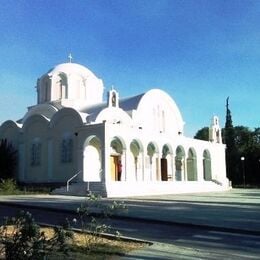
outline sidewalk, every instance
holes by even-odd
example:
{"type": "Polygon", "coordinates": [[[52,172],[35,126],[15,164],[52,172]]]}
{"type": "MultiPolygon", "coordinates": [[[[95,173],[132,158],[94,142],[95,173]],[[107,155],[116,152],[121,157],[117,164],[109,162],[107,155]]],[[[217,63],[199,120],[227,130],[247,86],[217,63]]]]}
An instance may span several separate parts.
{"type": "MultiPolygon", "coordinates": [[[[207,227],[214,227],[229,231],[242,232],[256,234],[260,234],[260,190],[252,189],[253,190],[234,189],[226,192],[203,193],[195,194],[150,196],[129,198],[111,199],[102,199],[102,203],[108,203],[115,200],[124,201],[128,208],[127,212],[119,213],[118,217],[135,218],[149,221],[162,222],[187,225],[197,225],[207,227]]],[[[51,195],[22,195],[20,196],[0,196],[0,203],[24,205],[35,207],[46,208],[56,210],[75,211],[81,204],[87,202],[85,197],[51,195]]]]}
{"type": "MultiPolygon", "coordinates": [[[[250,190],[235,189],[225,192],[190,194],[153,196],[113,199],[102,199],[102,203],[109,203],[115,200],[124,201],[128,208],[128,212],[115,216],[121,218],[129,218],[140,219],[153,222],[163,222],[188,226],[197,226],[224,231],[260,236],[260,190],[250,190]]],[[[56,211],[75,211],[81,204],[87,202],[85,197],[64,196],[50,195],[24,195],[20,196],[0,196],[0,203],[11,205],[24,205],[37,208],[47,208],[56,211]]],[[[191,248],[183,248],[170,244],[155,243],[153,245],[131,253],[121,258],[122,259],[172,259],[173,253],[176,259],[201,259],[208,255],[209,259],[219,259],[225,257],[224,252],[221,256],[216,251],[215,256],[205,250],[199,250],[191,248]]]]}

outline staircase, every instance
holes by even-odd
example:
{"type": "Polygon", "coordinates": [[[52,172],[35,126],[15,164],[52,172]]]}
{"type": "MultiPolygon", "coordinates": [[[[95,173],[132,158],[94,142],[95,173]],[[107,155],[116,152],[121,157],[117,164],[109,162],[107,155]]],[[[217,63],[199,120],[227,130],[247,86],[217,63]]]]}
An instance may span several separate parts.
{"type": "Polygon", "coordinates": [[[68,190],[67,191],[67,186],[63,186],[52,191],[51,194],[55,195],[59,195],[78,196],[86,196],[90,194],[90,193],[93,194],[99,195],[102,197],[107,197],[106,187],[104,183],[100,182],[88,182],[90,183],[84,182],[74,182],[76,183],[71,183],[68,190]]]}

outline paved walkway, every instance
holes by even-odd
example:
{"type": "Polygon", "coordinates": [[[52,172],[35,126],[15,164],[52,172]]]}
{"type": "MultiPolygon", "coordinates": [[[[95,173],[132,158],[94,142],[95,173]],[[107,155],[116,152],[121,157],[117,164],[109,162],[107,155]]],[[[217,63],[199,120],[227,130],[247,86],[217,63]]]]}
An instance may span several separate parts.
{"type": "MultiPolygon", "coordinates": [[[[187,226],[188,225],[208,226],[218,230],[256,235],[260,235],[260,190],[253,189],[242,190],[244,189],[235,189],[225,192],[190,194],[152,196],[115,199],[116,200],[124,201],[128,207],[128,213],[120,213],[121,217],[141,218],[149,221],[173,223],[187,226]]],[[[44,195],[25,195],[23,196],[0,196],[0,203],[16,204],[25,205],[36,207],[42,207],[51,208],[57,210],[64,210],[75,211],[79,205],[87,200],[84,197],[44,195]]],[[[165,258],[160,259],[171,259],[166,254],[170,255],[170,250],[160,250],[164,247],[157,244],[147,250],[142,251],[142,255],[151,254],[152,250],[158,252],[165,251],[165,258]]],[[[105,203],[111,202],[112,199],[103,199],[102,202],[105,203]]]]}
{"type": "MultiPolygon", "coordinates": [[[[128,208],[128,212],[118,214],[124,217],[138,218],[154,221],[160,221],[185,224],[201,225],[220,228],[235,229],[247,232],[251,232],[260,233],[260,190],[254,189],[250,190],[234,189],[226,192],[203,193],[193,194],[171,195],[149,196],[128,198],[106,199],[102,199],[102,203],[108,203],[114,200],[124,201],[128,208]]],[[[66,196],[50,195],[23,195],[19,196],[0,196],[0,203],[17,204],[37,207],[64,210],[75,211],[81,204],[87,202],[85,197],[66,196]]]]}

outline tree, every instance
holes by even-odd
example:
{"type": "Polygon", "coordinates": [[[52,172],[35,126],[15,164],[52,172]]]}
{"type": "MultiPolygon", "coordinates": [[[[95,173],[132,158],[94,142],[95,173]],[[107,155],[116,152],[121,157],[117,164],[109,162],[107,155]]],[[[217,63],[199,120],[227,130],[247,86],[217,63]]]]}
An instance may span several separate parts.
{"type": "MultiPolygon", "coordinates": [[[[234,126],[227,124],[228,127],[224,129],[226,143],[228,143],[226,151],[227,152],[226,156],[227,172],[228,173],[233,175],[227,175],[234,185],[239,185],[243,184],[243,168],[241,157],[245,158],[244,162],[246,179],[246,185],[260,185],[260,128],[256,128],[253,130],[245,126],[234,126]],[[232,140],[227,139],[230,138],[229,134],[231,134],[232,140]],[[231,126],[233,127],[231,131],[231,126]]],[[[197,139],[201,139],[205,138],[207,127],[203,127],[202,129],[198,130],[196,135],[197,139]]]]}
{"type": "Polygon", "coordinates": [[[17,159],[18,161],[17,155],[17,151],[11,143],[10,143],[5,139],[1,139],[0,144],[0,178],[3,179],[14,178],[15,176],[16,169],[17,165],[17,159]]]}
{"type": "Polygon", "coordinates": [[[260,128],[255,128],[253,131],[248,128],[249,127],[241,126],[234,127],[235,139],[235,144],[237,151],[237,156],[239,159],[238,165],[240,165],[239,179],[238,183],[241,184],[242,182],[242,164],[240,159],[242,156],[245,158],[244,165],[245,163],[246,184],[260,185],[260,178],[259,174],[260,170],[260,128]]]}
{"type": "Polygon", "coordinates": [[[209,127],[204,127],[202,128],[196,132],[195,136],[193,137],[196,139],[202,140],[209,141],[209,127]]]}
{"type": "Polygon", "coordinates": [[[238,162],[239,158],[236,150],[235,141],[235,134],[233,125],[231,112],[229,108],[229,96],[226,100],[226,119],[224,131],[224,142],[226,145],[226,162],[227,176],[233,183],[237,183],[238,181],[238,172],[239,174],[238,162]]]}

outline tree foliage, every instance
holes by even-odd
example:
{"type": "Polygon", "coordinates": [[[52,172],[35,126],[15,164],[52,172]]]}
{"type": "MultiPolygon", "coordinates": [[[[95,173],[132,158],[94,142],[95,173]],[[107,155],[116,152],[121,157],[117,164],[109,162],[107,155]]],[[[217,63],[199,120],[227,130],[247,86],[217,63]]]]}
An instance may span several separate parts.
{"type": "Polygon", "coordinates": [[[231,181],[236,183],[237,182],[238,174],[238,166],[237,162],[239,157],[238,158],[237,150],[235,144],[235,134],[233,125],[231,112],[229,108],[229,96],[226,100],[226,118],[225,127],[223,130],[223,137],[224,142],[226,145],[226,164],[227,176],[231,181]]]}
{"type": "Polygon", "coordinates": [[[254,130],[250,130],[248,127],[242,126],[234,126],[234,132],[235,136],[234,141],[236,150],[237,166],[238,164],[237,171],[237,179],[235,184],[242,184],[242,166],[241,157],[243,156],[245,159],[244,163],[245,163],[246,184],[260,184],[260,174],[259,176],[260,170],[260,128],[255,128],[254,130]]]}
{"type": "MultiPolygon", "coordinates": [[[[246,184],[255,185],[260,185],[260,128],[251,129],[245,126],[240,126],[230,127],[222,129],[225,142],[226,146],[226,155],[227,175],[234,185],[239,185],[243,184],[243,171],[241,157],[245,158],[244,162],[245,166],[246,184]]],[[[207,140],[206,138],[208,127],[204,127],[198,130],[194,138],[203,140],[207,140]]]]}
{"type": "Polygon", "coordinates": [[[209,141],[209,127],[204,127],[199,130],[197,132],[194,137],[196,139],[202,140],[209,141]]]}
{"type": "Polygon", "coordinates": [[[0,142],[0,178],[2,179],[6,179],[13,178],[15,175],[18,159],[17,155],[17,151],[13,145],[5,139],[1,139],[0,142]]]}

